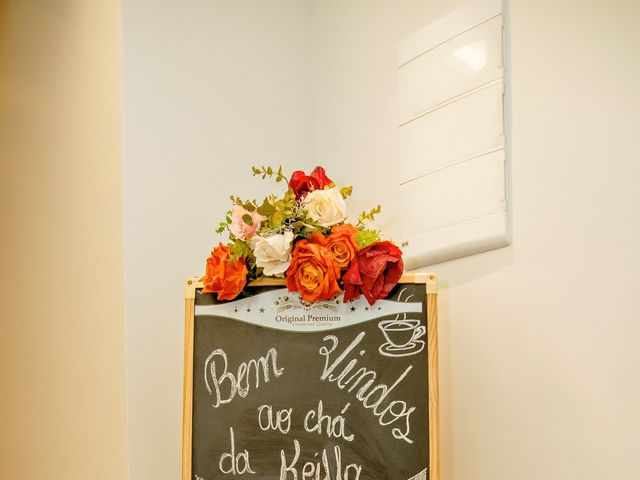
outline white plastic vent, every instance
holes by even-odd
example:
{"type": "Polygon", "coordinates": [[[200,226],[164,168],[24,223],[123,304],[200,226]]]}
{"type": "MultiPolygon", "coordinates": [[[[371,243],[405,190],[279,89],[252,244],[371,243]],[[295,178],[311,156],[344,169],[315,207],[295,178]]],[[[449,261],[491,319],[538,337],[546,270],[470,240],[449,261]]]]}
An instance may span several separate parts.
{"type": "Polygon", "coordinates": [[[399,125],[402,211],[401,220],[406,269],[414,268],[509,245],[506,160],[504,46],[502,4],[500,0],[480,0],[444,17],[408,39],[400,46],[398,71],[399,89],[399,125]]]}

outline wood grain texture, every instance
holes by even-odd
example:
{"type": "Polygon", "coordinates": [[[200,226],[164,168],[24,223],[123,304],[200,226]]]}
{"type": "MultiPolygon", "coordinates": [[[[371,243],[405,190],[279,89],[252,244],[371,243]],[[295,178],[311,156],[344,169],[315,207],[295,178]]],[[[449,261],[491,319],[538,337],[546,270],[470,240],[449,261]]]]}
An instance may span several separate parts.
{"type": "MultiPolygon", "coordinates": [[[[192,444],[192,416],[193,372],[194,325],[195,299],[187,294],[185,300],[185,317],[184,340],[184,369],[183,392],[183,431],[182,454],[182,480],[191,480],[192,444]]],[[[186,283],[191,286],[191,280],[186,283]]]]}
{"type": "MultiPolygon", "coordinates": [[[[430,273],[404,273],[398,283],[425,283],[427,286],[427,293],[437,293],[437,275],[430,273]]],[[[285,279],[269,277],[263,277],[263,278],[249,282],[248,286],[252,287],[271,286],[286,286],[285,279]]],[[[186,298],[194,298],[195,294],[195,289],[202,288],[203,284],[198,277],[192,277],[186,281],[186,298]]]]}
{"type": "Polygon", "coordinates": [[[429,293],[427,297],[428,325],[428,365],[429,387],[429,443],[430,447],[429,458],[430,469],[429,480],[440,480],[439,447],[439,366],[438,343],[438,322],[437,299],[437,293],[429,293]]]}

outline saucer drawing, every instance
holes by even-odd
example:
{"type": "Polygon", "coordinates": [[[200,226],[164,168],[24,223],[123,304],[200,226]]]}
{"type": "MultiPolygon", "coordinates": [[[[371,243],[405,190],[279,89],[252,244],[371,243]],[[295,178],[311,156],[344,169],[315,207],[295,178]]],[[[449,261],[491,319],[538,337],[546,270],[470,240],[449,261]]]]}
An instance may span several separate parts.
{"type": "Polygon", "coordinates": [[[418,353],[422,351],[425,346],[425,342],[421,340],[414,340],[406,345],[399,347],[389,343],[382,344],[379,348],[379,353],[385,356],[396,357],[400,357],[413,355],[418,353]]]}

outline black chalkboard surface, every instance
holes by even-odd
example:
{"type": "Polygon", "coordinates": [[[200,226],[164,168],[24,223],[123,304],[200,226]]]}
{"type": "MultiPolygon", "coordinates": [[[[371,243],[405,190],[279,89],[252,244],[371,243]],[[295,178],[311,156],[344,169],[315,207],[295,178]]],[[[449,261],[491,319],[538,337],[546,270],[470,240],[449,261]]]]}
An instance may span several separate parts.
{"type": "Polygon", "coordinates": [[[202,294],[196,280],[188,282],[185,324],[185,384],[183,480],[206,480],[240,478],[260,480],[437,480],[437,398],[437,363],[437,347],[434,328],[435,296],[426,294],[429,281],[397,284],[390,297],[371,306],[362,298],[344,305],[341,298],[309,305],[274,281],[252,287],[252,295],[230,302],[217,302],[213,294],[202,294]]]}

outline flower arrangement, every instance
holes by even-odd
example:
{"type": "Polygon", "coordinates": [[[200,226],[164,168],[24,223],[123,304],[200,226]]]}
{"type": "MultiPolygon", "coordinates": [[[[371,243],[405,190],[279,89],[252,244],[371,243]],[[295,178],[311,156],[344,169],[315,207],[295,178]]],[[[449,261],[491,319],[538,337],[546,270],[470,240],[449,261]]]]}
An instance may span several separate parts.
{"type": "MultiPolygon", "coordinates": [[[[220,234],[228,232],[230,242],[216,246],[207,260],[205,275],[201,278],[204,293],[216,292],[218,300],[232,300],[242,293],[249,281],[265,277],[285,278],[288,291],[299,293],[304,301],[311,302],[331,299],[344,291],[343,301],[347,302],[364,295],[369,304],[386,297],[401,278],[404,268],[401,250],[391,242],[381,240],[379,231],[365,227],[381,210],[380,206],[361,213],[355,225],[347,222],[346,200],[352,193],[352,186],[338,187],[326,174],[324,168],[318,166],[308,175],[301,171],[295,171],[288,180],[288,187],[282,196],[270,195],[260,202],[231,195],[232,207],[215,231],[220,234]]],[[[279,183],[287,180],[281,168],[263,167],[252,167],[253,175],[273,179],[279,183]]]]}

